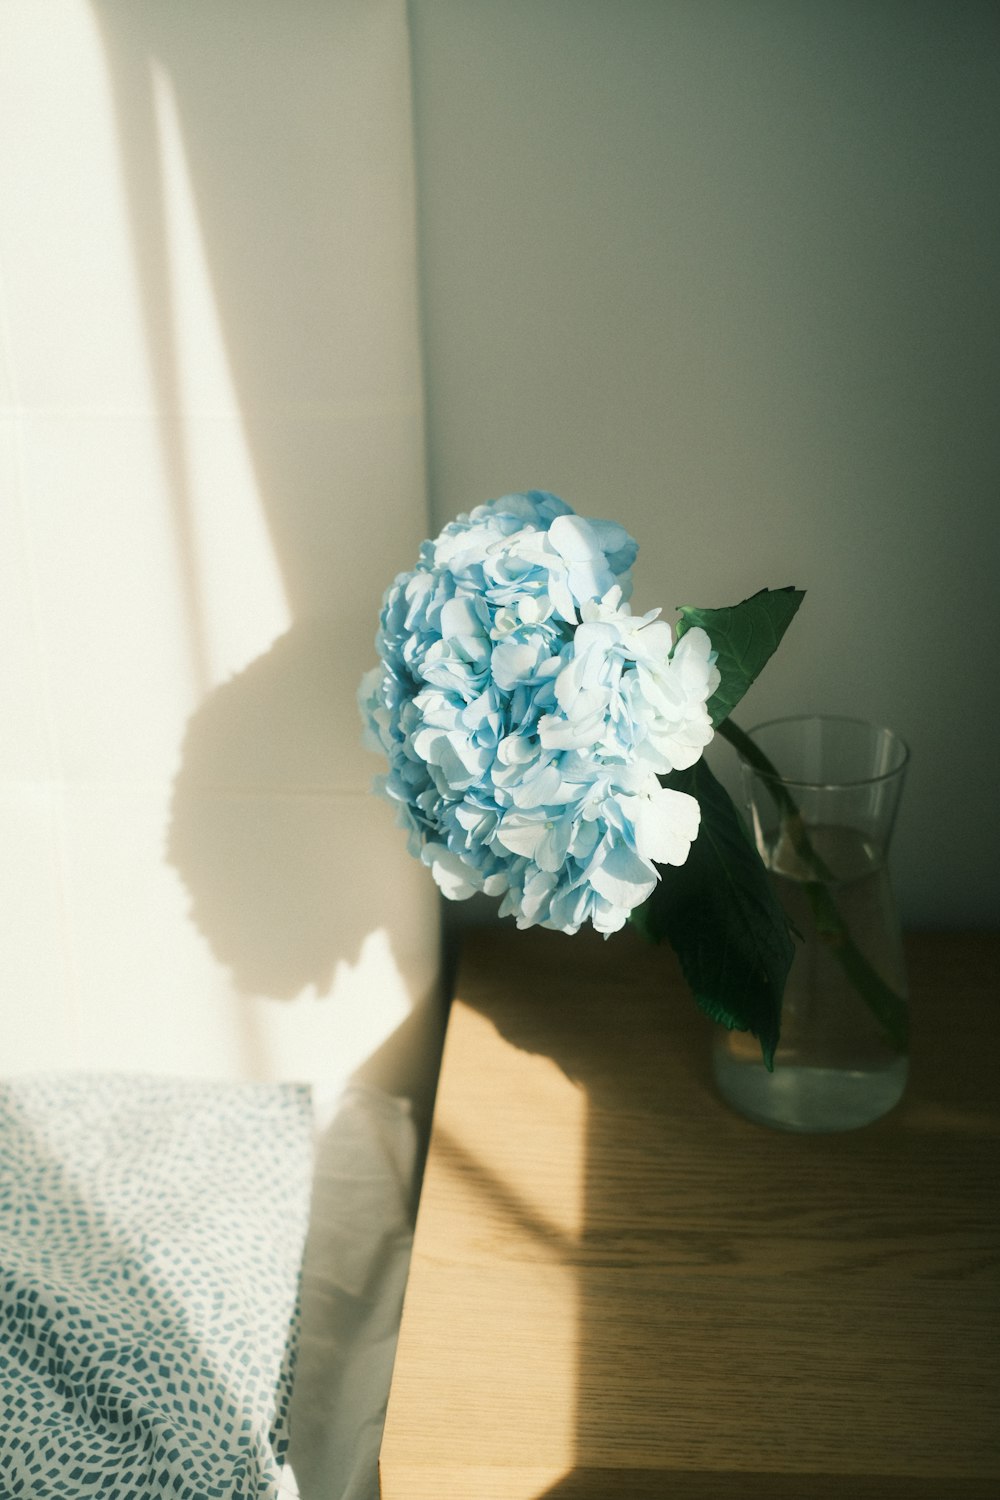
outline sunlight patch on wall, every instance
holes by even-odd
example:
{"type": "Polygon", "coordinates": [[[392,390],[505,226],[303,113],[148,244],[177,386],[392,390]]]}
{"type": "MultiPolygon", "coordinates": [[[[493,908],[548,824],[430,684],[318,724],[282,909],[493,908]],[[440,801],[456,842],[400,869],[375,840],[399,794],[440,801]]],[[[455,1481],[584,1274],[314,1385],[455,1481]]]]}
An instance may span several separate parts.
{"type": "MultiPolygon", "coordinates": [[[[120,410],[134,406],[137,392],[147,393],[149,372],[138,324],[140,294],[130,247],[113,101],[94,13],[85,2],[45,5],[4,5],[0,50],[0,182],[4,211],[0,218],[0,258],[8,283],[11,353],[10,396],[20,407],[51,412],[120,410]]],[[[8,395],[0,385],[0,403],[8,395]]]]}
{"type": "Polygon", "coordinates": [[[383,1022],[388,1026],[385,1035],[403,1020],[409,1012],[412,1002],[409,986],[404,982],[394,956],[388,932],[382,927],[365,935],[355,964],[340,959],[336,966],[331,994],[341,1003],[369,1009],[380,1017],[380,1028],[383,1022]]]}
{"type": "Polygon", "coordinates": [[[381,927],[368,933],[363,939],[355,962],[338,961],[330,994],[321,996],[310,990],[292,1000],[278,1003],[266,998],[243,998],[247,1021],[257,1039],[260,1075],[275,1078],[290,1077],[340,1087],[397,1029],[410,1014],[413,1004],[413,989],[400,972],[387,931],[381,927]]]}
{"type": "Polygon", "coordinates": [[[264,515],[211,279],[173,86],[167,73],[154,60],[151,64],[153,100],[161,162],[171,347],[177,410],[166,414],[165,440],[180,447],[172,460],[182,494],[176,497],[178,533],[187,529],[188,543],[179,538],[185,566],[195,574],[189,581],[203,634],[202,657],[210,686],[248,665],[291,624],[291,615],[264,515]]]}

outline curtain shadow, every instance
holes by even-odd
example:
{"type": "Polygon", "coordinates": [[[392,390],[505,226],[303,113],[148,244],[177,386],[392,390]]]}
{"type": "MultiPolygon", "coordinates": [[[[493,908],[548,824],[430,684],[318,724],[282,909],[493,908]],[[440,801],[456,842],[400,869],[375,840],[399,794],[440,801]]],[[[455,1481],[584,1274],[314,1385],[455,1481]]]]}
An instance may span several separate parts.
{"type": "MultiPolygon", "coordinates": [[[[115,106],[134,251],[171,505],[169,513],[200,703],[185,727],[164,850],[189,895],[191,920],[240,993],[288,1002],[309,989],[326,996],[340,963],[357,964],[375,912],[392,939],[401,897],[386,866],[381,826],[370,830],[363,789],[376,766],[362,755],[354,691],[375,631],[377,600],[422,535],[422,420],[415,338],[412,378],[406,332],[416,316],[412,250],[402,238],[409,162],[385,99],[405,99],[407,58],[401,6],[360,1],[277,8],[220,0],[207,7],[192,0],[92,0],[115,106]],[[232,679],[214,688],[200,565],[189,424],[205,418],[181,385],[156,89],[169,91],[236,410],[221,415],[237,420],[291,619],[289,629],[232,679]]],[[[410,1015],[357,1070],[343,1106],[319,1139],[310,1231],[303,1267],[303,1328],[294,1407],[292,1462],[302,1497],[367,1492],[374,1475],[442,1031],[439,992],[416,995],[410,1015]],[[410,1141],[405,1161],[393,1152],[404,1135],[410,1141]]]]}
{"type": "MultiPolygon", "coordinates": [[[[199,705],[185,727],[164,850],[189,895],[192,921],[240,993],[287,1002],[309,989],[326,996],[340,964],[357,964],[375,912],[392,945],[400,896],[386,867],[381,827],[369,829],[364,787],[376,766],[362,755],[354,691],[375,631],[377,599],[422,533],[422,420],[419,388],[409,391],[408,320],[415,321],[411,247],[402,239],[409,162],[384,99],[405,99],[407,53],[400,6],[353,3],[250,6],[240,1],[91,0],[114,102],[136,268],[171,506],[169,513],[199,705]],[[289,629],[233,678],[214,688],[200,562],[189,424],[218,418],[237,423],[291,618],[289,629]],[[182,389],[156,89],[169,91],[233,398],[232,409],[204,411],[182,389]]],[[[373,1475],[442,1031],[438,990],[416,995],[407,1018],[357,1070],[345,1106],[319,1140],[311,1227],[303,1274],[303,1328],[293,1462],[302,1496],[326,1497],[342,1479],[364,1490],[366,1462],[373,1475]],[[386,1144],[405,1100],[411,1144],[405,1163],[386,1144]]]]}
{"type": "Polygon", "coordinates": [[[184,0],[166,7],[150,0],[92,0],[115,108],[193,668],[203,699],[187,726],[173,797],[166,852],[190,893],[193,922],[241,991],[287,1000],[310,986],[324,995],[340,960],[354,964],[373,909],[392,910],[386,875],[355,839],[348,850],[337,798],[353,798],[356,809],[373,766],[362,754],[354,691],[375,626],[375,608],[392,566],[394,539],[419,525],[395,459],[387,463],[375,443],[395,426],[401,452],[413,434],[391,404],[403,380],[392,333],[411,292],[398,238],[400,191],[394,132],[364,92],[365,70],[398,66],[393,7],[297,5],[280,12],[227,0],[207,6],[184,0]],[[212,690],[187,447],[189,420],[206,414],[184,409],[154,85],[157,75],[169,85],[241,430],[293,624],[267,652],[222,686],[212,690]],[[356,533],[379,515],[376,546],[356,533]]]}
{"type": "MultiPolygon", "coordinates": [[[[265,518],[293,616],[326,612],[333,601],[354,600],[376,551],[372,576],[381,579],[396,527],[414,529],[410,494],[403,514],[394,480],[375,478],[363,503],[338,473],[336,433],[380,409],[392,412],[411,390],[412,267],[399,240],[406,202],[395,122],[384,118],[365,85],[405,85],[405,47],[393,30],[394,6],[297,4],[281,10],[224,0],[205,6],[193,0],[91,0],[102,39],[117,115],[147,333],[162,404],[170,420],[180,398],[174,358],[164,217],[152,102],[154,72],[169,82],[221,334],[265,518]],[[358,544],[357,526],[370,530],[375,512],[379,517],[378,548],[358,544]],[[352,543],[350,572],[344,569],[344,541],[352,543]]],[[[164,436],[176,467],[182,460],[183,436],[171,424],[164,436]]],[[[368,475],[384,473],[385,454],[368,448],[363,468],[368,475]]]]}

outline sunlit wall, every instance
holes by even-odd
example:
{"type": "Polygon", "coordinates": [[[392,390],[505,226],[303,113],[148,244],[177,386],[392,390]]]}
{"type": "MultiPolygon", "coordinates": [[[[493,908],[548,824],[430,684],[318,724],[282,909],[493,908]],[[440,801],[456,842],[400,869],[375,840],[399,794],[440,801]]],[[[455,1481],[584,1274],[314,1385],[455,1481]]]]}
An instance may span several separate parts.
{"type": "Polygon", "coordinates": [[[436,970],[437,910],[432,887],[368,785],[378,765],[360,747],[354,688],[370,660],[380,593],[427,532],[417,316],[409,55],[403,0],[265,5],[7,0],[0,10],[0,1004],[3,1069],[84,1066],[344,1080],[429,994],[436,970]]]}
{"type": "Polygon", "coordinates": [[[997,921],[997,874],[990,806],[997,703],[989,679],[997,555],[998,169],[997,9],[971,0],[811,4],[790,0],[410,0],[375,0],[248,5],[230,0],[6,0],[0,8],[0,1018],[5,1068],[68,1065],[346,1076],[430,989],[436,961],[436,897],[367,784],[376,766],[358,745],[353,688],[371,653],[377,598],[427,531],[422,368],[429,392],[429,471],[435,521],[511,487],[546,485],[591,514],[615,515],[640,539],[636,604],[725,603],[768,583],[805,586],[807,607],[744,710],[744,721],[800,710],[851,712],[889,722],[912,742],[914,758],[896,840],[896,878],[909,922],[997,921]],[[417,214],[423,327],[417,323],[417,214]]]}
{"type": "Polygon", "coordinates": [[[970,0],[411,0],[432,498],[438,522],[485,496],[534,485],[557,491],[584,513],[620,519],[640,541],[634,606],[729,605],[764,586],[799,585],[808,598],[782,649],[739,712],[745,726],[790,712],[846,713],[889,724],[911,742],[914,759],[895,837],[895,877],[906,921],[926,925],[998,922],[1000,879],[992,805],[998,716],[992,673],[1000,499],[1000,9],[970,0]]]}

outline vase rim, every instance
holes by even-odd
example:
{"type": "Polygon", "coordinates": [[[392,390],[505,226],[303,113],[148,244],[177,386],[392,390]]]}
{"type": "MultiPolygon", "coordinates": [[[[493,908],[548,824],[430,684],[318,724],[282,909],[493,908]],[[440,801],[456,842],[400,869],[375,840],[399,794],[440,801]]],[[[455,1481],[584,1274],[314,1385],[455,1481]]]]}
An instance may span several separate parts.
{"type": "Polygon", "coordinates": [[[815,779],[808,777],[788,776],[776,770],[769,772],[752,765],[740,754],[740,761],[764,781],[779,782],[786,786],[814,790],[834,790],[875,785],[900,778],[908,766],[911,752],[908,744],[898,733],[887,726],[854,716],[830,714],[798,714],[781,716],[758,723],[745,733],[756,742],[756,736],[764,731],[787,725],[811,723],[854,726],[868,730],[875,736],[881,736],[893,744],[895,751],[894,764],[887,770],[872,774],[836,779],[815,779]]]}

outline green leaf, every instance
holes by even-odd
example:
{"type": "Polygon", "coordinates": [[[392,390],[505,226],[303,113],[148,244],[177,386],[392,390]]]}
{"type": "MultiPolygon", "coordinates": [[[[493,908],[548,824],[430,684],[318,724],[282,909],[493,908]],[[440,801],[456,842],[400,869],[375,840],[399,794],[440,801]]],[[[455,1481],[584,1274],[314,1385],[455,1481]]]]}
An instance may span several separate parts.
{"type": "Polygon", "coordinates": [[[665,868],[658,886],[647,903],[632,914],[632,922],[652,940],[671,942],[699,1007],[714,1020],[732,1029],[749,1030],[759,1039],[765,1063],[770,1070],[779,1035],[782,997],[794,950],[787,921],[762,862],[732,801],[701,759],[692,767],[664,778],[664,785],[696,796],[701,808],[701,827],[684,866],[665,868]]]}
{"type": "Polygon", "coordinates": [[[777,647],[804,597],[803,591],[789,587],[776,590],[762,590],[735,606],[717,609],[702,609],[682,605],[677,630],[678,638],[691,628],[700,626],[706,631],[718,656],[717,663],[722,681],[707,705],[714,727],[725,720],[756,678],[777,647]]]}

